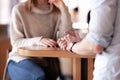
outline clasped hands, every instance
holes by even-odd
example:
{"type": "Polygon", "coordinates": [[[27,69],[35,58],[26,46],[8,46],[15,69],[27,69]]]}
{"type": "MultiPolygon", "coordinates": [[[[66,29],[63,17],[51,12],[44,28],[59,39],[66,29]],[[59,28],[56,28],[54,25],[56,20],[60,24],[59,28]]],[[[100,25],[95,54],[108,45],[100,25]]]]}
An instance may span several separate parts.
{"type": "Polygon", "coordinates": [[[78,33],[73,32],[69,31],[66,31],[65,33],[66,35],[65,36],[60,38],[56,41],[52,39],[48,38],[42,38],[40,41],[40,46],[45,47],[52,47],[57,48],[58,47],[62,49],[62,50],[66,50],[70,51],[70,47],[71,47],[73,42],[77,42],[81,40],[78,34],[78,33]]]}

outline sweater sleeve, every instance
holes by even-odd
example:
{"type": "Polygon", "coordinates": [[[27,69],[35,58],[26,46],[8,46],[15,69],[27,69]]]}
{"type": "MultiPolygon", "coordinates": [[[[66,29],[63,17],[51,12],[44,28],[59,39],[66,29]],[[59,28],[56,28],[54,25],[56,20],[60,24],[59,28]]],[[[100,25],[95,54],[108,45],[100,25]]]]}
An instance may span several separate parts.
{"type": "Polygon", "coordinates": [[[21,17],[22,18],[19,8],[21,7],[17,5],[17,6],[14,7],[12,12],[12,16],[10,24],[10,38],[12,46],[13,47],[17,49],[17,48],[25,46],[39,45],[39,40],[40,42],[41,37],[30,38],[26,38],[26,36],[25,36],[23,27],[24,25],[22,23],[21,17]]]}
{"type": "Polygon", "coordinates": [[[65,5],[63,8],[63,9],[60,10],[60,14],[61,12],[59,19],[60,19],[59,22],[60,22],[58,26],[59,26],[59,33],[58,37],[63,37],[65,35],[65,31],[73,31],[72,24],[71,17],[69,13],[68,9],[65,5]]]}

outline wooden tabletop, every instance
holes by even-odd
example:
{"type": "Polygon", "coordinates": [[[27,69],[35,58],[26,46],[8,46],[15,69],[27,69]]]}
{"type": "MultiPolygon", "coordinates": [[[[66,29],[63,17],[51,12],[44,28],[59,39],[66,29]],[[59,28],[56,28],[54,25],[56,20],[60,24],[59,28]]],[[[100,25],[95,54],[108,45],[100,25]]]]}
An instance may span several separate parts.
{"type": "Polygon", "coordinates": [[[68,58],[72,58],[73,60],[73,80],[81,80],[81,58],[88,58],[89,59],[88,62],[89,60],[88,66],[91,66],[89,67],[88,68],[88,72],[89,70],[88,75],[88,80],[92,80],[92,74],[91,74],[93,71],[93,60],[95,56],[96,55],[80,55],[73,53],[72,53],[68,51],[62,50],[59,48],[45,48],[37,46],[33,46],[29,47],[22,47],[18,49],[18,54],[22,56],[35,57],[59,57],[68,58]]]}
{"type": "Polygon", "coordinates": [[[68,51],[62,50],[58,48],[47,48],[36,46],[33,46],[29,47],[22,47],[18,49],[18,54],[22,56],[27,56],[32,57],[30,56],[35,57],[61,57],[74,58],[93,58],[96,56],[94,55],[80,55],[73,53],[72,53],[68,51]]]}

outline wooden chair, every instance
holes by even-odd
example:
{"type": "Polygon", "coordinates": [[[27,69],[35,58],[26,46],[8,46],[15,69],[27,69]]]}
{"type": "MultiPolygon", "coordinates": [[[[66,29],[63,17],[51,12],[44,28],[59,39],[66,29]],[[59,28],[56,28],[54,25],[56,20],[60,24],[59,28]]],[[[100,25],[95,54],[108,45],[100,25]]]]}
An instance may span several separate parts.
{"type": "Polygon", "coordinates": [[[92,80],[93,76],[93,67],[94,61],[93,61],[95,57],[95,55],[80,55],[73,53],[67,52],[69,51],[64,51],[58,48],[57,49],[53,48],[43,48],[37,47],[33,46],[35,47],[23,47],[18,49],[18,54],[22,56],[35,57],[59,57],[68,58],[72,58],[73,60],[73,80],[81,80],[81,59],[84,58],[88,59],[88,65],[87,69],[88,77],[87,75],[88,79],[86,80],[92,80]]]}
{"type": "Polygon", "coordinates": [[[6,52],[6,64],[4,70],[3,76],[3,80],[11,80],[7,71],[7,62],[9,54],[9,53],[11,50],[12,49],[8,49],[6,52]]]}

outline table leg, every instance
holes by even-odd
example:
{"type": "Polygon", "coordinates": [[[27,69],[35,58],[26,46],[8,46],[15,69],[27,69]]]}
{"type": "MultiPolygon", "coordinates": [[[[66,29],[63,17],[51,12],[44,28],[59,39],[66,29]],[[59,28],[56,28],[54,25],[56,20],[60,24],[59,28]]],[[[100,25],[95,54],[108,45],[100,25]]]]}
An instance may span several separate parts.
{"type": "Polygon", "coordinates": [[[81,58],[73,58],[73,80],[81,80],[81,58]]]}
{"type": "Polygon", "coordinates": [[[92,80],[93,79],[93,75],[94,63],[93,58],[88,58],[88,80],[92,80]]]}

